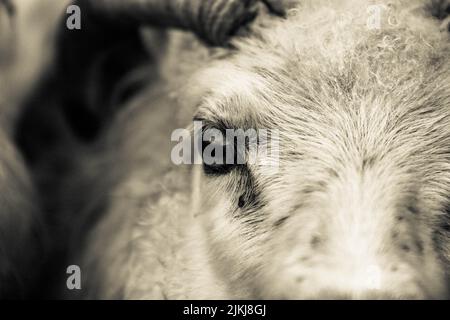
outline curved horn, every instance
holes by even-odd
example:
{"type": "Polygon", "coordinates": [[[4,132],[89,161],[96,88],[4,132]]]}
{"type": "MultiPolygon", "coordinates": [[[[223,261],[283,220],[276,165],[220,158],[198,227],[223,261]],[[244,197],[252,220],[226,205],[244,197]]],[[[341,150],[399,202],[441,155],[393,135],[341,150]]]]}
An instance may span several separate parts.
{"type": "Polygon", "coordinates": [[[264,2],[271,12],[280,15],[284,15],[282,0],[130,0],[126,1],[120,0],[79,0],[79,3],[88,6],[88,10],[100,17],[109,18],[113,21],[125,23],[158,25],[158,26],[179,28],[193,31],[202,39],[211,45],[221,45],[225,44],[229,37],[242,26],[246,24],[256,16],[258,11],[258,3],[264,2]]]}

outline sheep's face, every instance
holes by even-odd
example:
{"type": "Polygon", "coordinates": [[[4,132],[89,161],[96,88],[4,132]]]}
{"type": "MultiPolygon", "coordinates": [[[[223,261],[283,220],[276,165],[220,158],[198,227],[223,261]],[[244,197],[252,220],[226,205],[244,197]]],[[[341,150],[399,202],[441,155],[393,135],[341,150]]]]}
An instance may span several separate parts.
{"type": "Polygon", "coordinates": [[[211,251],[211,260],[219,275],[228,282],[233,293],[245,297],[276,298],[442,298],[447,296],[450,247],[449,207],[450,203],[450,49],[448,35],[438,31],[438,22],[405,12],[398,12],[397,24],[382,26],[380,30],[369,30],[365,24],[366,11],[361,8],[348,8],[354,19],[335,25],[336,17],[324,14],[324,9],[297,15],[262,30],[260,36],[236,43],[238,52],[225,61],[219,62],[201,74],[208,92],[196,116],[205,128],[228,129],[269,129],[278,133],[278,152],[271,152],[270,141],[267,154],[275,168],[256,162],[232,165],[204,164],[195,187],[198,193],[200,210],[211,251]]]}

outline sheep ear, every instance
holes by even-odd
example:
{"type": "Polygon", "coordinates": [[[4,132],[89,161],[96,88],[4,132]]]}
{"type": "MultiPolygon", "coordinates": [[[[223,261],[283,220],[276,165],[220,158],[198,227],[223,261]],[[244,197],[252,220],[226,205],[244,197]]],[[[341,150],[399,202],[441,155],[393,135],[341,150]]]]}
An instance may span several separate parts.
{"type": "MultiPolygon", "coordinates": [[[[193,32],[209,46],[226,46],[229,39],[240,27],[247,24],[255,18],[263,4],[272,12],[279,15],[284,14],[282,1],[291,0],[126,0],[76,0],[72,3],[79,6],[83,17],[81,29],[74,31],[61,27],[59,31],[56,65],[57,77],[62,79],[59,92],[63,99],[67,118],[76,132],[85,132],[85,123],[93,123],[92,128],[101,127],[102,123],[115,113],[114,108],[122,104],[114,102],[123,99],[110,93],[116,93],[130,71],[153,59],[142,41],[139,32],[141,26],[153,26],[182,29],[193,32]],[[76,119],[84,111],[85,115],[80,121],[76,119]]],[[[139,82],[125,90],[124,99],[139,88],[139,82]]],[[[94,131],[89,136],[96,136],[94,131]]]]}

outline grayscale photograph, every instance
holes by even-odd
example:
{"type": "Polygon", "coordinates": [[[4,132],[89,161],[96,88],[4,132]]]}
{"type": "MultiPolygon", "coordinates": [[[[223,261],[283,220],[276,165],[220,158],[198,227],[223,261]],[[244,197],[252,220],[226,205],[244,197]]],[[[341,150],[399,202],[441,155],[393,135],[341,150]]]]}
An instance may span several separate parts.
{"type": "Polygon", "coordinates": [[[269,300],[450,300],[450,0],[0,0],[0,300],[185,300],[173,310],[186,319],[253,316],[263,318],[272,313],[269,300]],[[233,304],[209,303],[234,300],[233,304]]]}

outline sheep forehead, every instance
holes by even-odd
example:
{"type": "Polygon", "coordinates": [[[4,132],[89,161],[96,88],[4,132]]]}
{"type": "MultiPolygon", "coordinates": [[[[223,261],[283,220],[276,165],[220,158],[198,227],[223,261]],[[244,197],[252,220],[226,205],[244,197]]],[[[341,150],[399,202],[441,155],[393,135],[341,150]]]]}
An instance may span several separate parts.
{"type": "MultiPolygon", "coordinates": [[[[367,29],[364,6],[352,5],[353,20],[344,21],[340,26],[326,25],[336,21],[336,14],[330,16],[319,26],[312,22],[324,9],[305,14],[300,11],[284,21],[276,21],[268,28],[261,27],[257,36],[237,41],[238,53],[227,60],[207,69],[209,85],[220,103],[208,100],[211,110],[224,116],[249,114],[259,119],[270,118],[283,122],[283,116],[292,119],[292,115],[309,114],[314,111],[323,113],[323,108],[352,104],[354,108],[372,104],[383,105],[388,113],[387,108],[410,109],[429,98],[427,105],[438,108],[449,101],[450,89],[448,85],[450,65],[449,61],[450,43],[447,36],[439,32],[434,22],[419,15],[410,13],[410,6],[399,13],[400,23],[375,32],[367,29]]],[[[337,14],[351,9],[345,6],[337,14]]]]}
{"type": "Polygon", "coordinates": [[[307,162],[311,172],[308,176],[317,177],[317,172],[331,169],[340,171],[359,167],[368,162],[378,162],[374,170],[382,169],[387,180],[402,177],[413,183],[425,178],[429,183],[423,188],[431,190],[450,190],[448,167],[448,157],[450,153],[450,108],[449,64],[443,60],[432,66],[432,52],[437,53],[439,60],[442,52],[431,49],[423,54],[427,66],[423,68],[423,77],[416,78],[417,72],[412,73],[413,65],[402,64],[409,75],[392,75],[392,79],[388,78],[387,67],[378,69],[378,78],[358,79],[359,72],[352,72],[352,67],[369,62],[363,59],[359,64],[354,61],[345,61],[345,68],[340,69],[323,63],[314,65],[317,72],[310,71],[311,65],[298,58],[302,52],[294,51],[284,56],[280,54],[272,60],[263,58],[262,54],[270,54],[271,46],[261,49],[259,57],[247,61],[247,52],[243,50],[234,57],[209,69],[210,76],[208,80],[213,92],[200,109],[208,118],[225,119],[235,127],[247,127],[253,125],[262,128],[278,128],[280,132],[280,160],[283,168],[293,166],[291,172],[295,172],[300,164],[303,180],[306,174],[304,167],[307,162]],[[354,87],[346,88],[346,82],[340,82],[345,75],[354,87]],[[347,169],[340,167],[338,163],[344,163],[347,169]],[[281,63],[273,62],[281,57],[281,63]],[[441,172],[440,179],[435,172],[441,172]],[[438,177],[442,182],[435,183],[438,177]],[[411,176],[408,172],[417,172],[411,176]]]}

